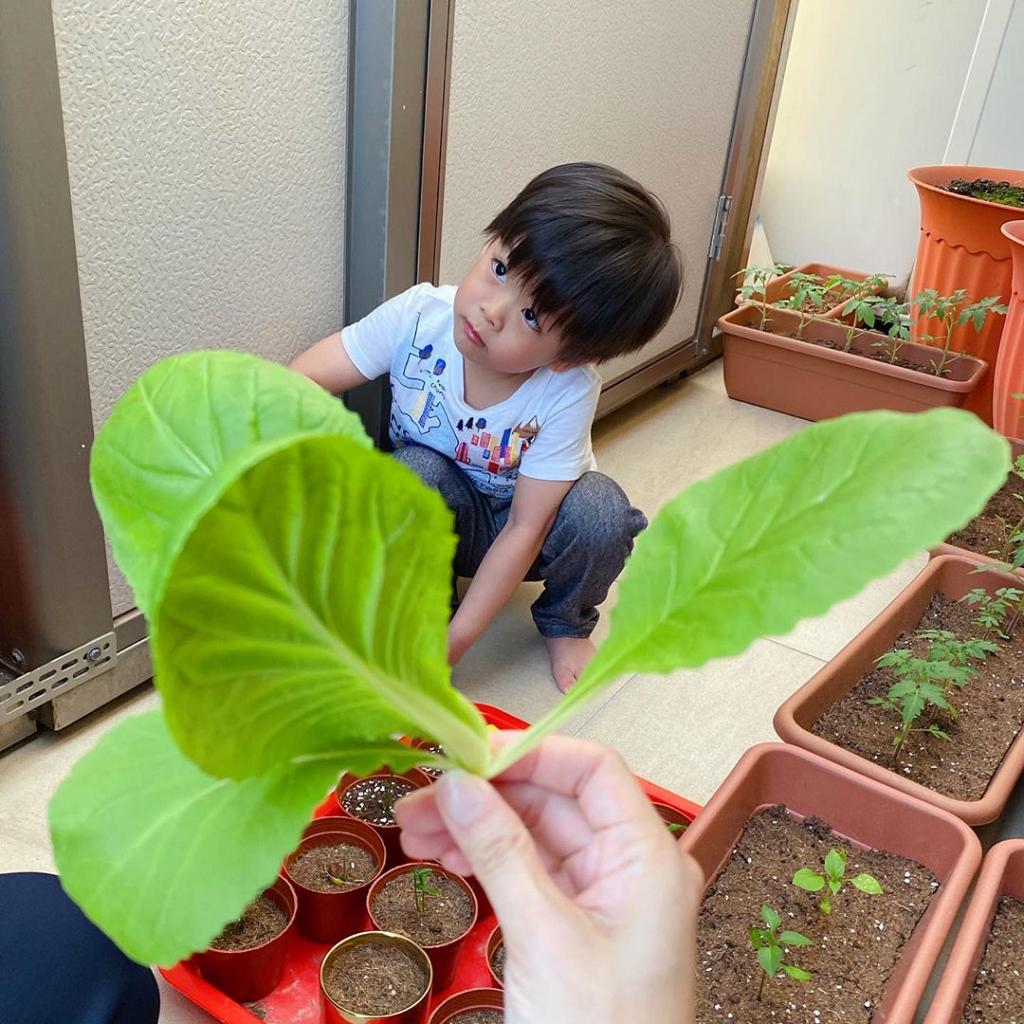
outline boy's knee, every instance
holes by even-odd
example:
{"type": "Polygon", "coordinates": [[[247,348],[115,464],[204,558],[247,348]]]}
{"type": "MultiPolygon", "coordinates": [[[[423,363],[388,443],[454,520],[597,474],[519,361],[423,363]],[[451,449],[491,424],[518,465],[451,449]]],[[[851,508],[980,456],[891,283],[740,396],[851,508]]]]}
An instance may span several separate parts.
{"type": "Polygon", "coordinates": [[[407,445],[394,451],[392,457],[416,473],[425,484],[435,489],[439,489],[442,483],[451,471],[450,459],[436,450],[419,445],[407,445]]]}
{"type": "Polygon", "coordinates": [[[592,471],[587,473],[576,482],[563,501],[556,523],[570,530],[576,539],[599,551],[614,549],[621,545],[631,547],[633,539],[647,526],[647,520],[641,511],[633,507],[624,491],[616,482],[604,474],[592,471]]]}

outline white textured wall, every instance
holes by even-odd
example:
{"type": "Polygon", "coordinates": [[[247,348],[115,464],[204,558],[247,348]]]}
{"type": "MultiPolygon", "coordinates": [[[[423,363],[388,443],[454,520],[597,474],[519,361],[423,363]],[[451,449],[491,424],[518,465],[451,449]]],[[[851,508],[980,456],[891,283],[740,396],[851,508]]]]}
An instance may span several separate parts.
{"type": "MultiPolygon", "coordinates": [[[[911,268],[918,240],[918,201],[905,173],[914,166],[941,164],[985,7],[986,0],[800,0],[766,169],[760,212],[775,259],[793,264],[820,260],[857,269],[907,276],[911,268]]],[[[1019,90],[1016,133],[1020,136],[1019,90]]]]}
{"type": "Polygon", "coordinates": [[[970,163],[986,166],[1024,168],[1024,0],[1016,0],[1007,29],[970,154],[970,163]]]}
{"type": "MultiPolygon", "coordinates": [[[[230,347],[282,360],[340,324],[342,311],[348,5],[340,0],[54,0],[53,6],[94,417],[98,428],[116,399],[144,368],[167,355],[198,347],[230,347]]],[[[119,574],[112,572],[115,615],[135,603],[119,574]]]]}
{"type": "MultiPolygon", "coordinates": [[[[532,176],[551,165],[576,160],[597,160],[617,166],[660,195],[667,204],[688,275],[684,300],[660,338],[642,354],[643,360],[693,335],[716,201],[719,192],[752,5],[751,0],[635,0],[627,5],[618,0],[518,0],[508,3],[486,0],[456,0],[440,280],[456,283],[480,250],[482,229],[532,176]]],[[[604,367],[606,380],[622,374],[625,365],[619,360],[604,367]]]]}

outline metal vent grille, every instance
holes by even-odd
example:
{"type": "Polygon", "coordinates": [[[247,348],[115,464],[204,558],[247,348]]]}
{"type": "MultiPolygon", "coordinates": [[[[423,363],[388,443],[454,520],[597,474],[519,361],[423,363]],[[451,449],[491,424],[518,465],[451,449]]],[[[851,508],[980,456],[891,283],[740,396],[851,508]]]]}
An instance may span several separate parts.
{"type": "Polygon", "coordinates": [[[112,631],[32,671],[8,681],[0,681],[0,723],[16,718],[68,691],[114,666],[116,659],[116,641],[112,631]]]}

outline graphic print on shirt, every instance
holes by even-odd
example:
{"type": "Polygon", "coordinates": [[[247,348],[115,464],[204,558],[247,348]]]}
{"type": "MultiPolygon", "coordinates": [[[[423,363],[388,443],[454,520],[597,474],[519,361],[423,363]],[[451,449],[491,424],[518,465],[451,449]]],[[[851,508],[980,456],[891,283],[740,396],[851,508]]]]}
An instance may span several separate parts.
{"type": "Polygon", "coordinates": [[[444,359],[435,357],[432,345],[416,346],[420,315],[418,313],[411,340],[393,363],[399,372],[391,374],[392,403],[390,433],[394,445],[423,443],[442,451],[461,464],[479,489],[490,493],[503,494],[514,479],[521,459],[539,433],[542,426],[536,417],[512,427],[490,427],[486,415],[471,416],[452,425],[446,409],[450,372],[444,359]],[[430,433],[429,443],[424,439],[430,433]]]}

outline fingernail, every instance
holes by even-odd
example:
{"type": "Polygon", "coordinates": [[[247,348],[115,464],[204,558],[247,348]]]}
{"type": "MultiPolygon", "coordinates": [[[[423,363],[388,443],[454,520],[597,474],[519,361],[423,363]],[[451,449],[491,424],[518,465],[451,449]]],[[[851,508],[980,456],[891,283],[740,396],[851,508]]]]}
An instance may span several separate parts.
{"type": "Polygon", "coordinates": [[[471,824],[480,817],[483,807],[479,785],[479,781],[458,770],[445,773],[437,783],[438,795],[445,813],[453,822],[463,825],[471,824]]]}

